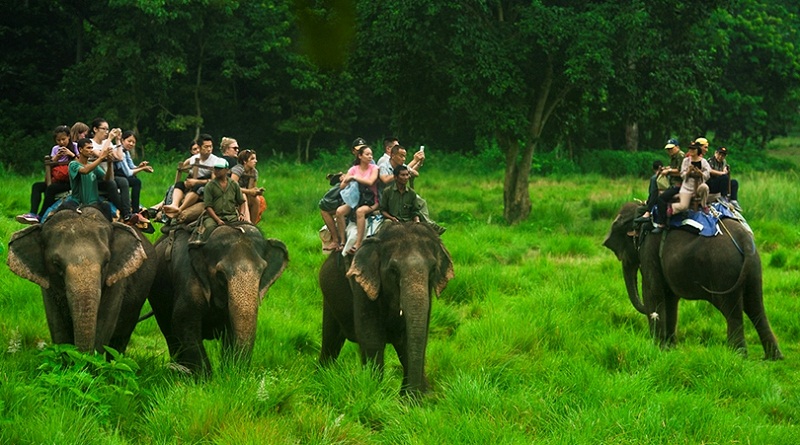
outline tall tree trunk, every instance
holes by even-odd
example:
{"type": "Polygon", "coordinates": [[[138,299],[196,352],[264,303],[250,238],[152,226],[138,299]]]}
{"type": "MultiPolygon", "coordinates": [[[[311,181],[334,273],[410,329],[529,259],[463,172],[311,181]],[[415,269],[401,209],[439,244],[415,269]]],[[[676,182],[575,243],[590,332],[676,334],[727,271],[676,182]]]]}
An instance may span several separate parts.
{"type": "Polygon", "coordinates": [[[634,121],[630,122],[630,120],[626,125],[625,129],[626,149],[631,152],[635,152],[638,151],[639,137],[639,130],[638,123],[634,121]]]}
{"type": "Polygon", "coordinates": [[[313,138],[314,134],[315,133],[309,133],[307,140],[306,138],[305,149],[305,162],[308,163],[309,161],[310,144],[313,138]]]}
{"type": "Polygon", "coordinates": [[[200,98],[200,88],[202,81],[202,74],[205,44],[204,40],[200,45],[200,51],[198,59],[196,81],[194,89],[194,99],[196,112],[197,122],[195,129],[195,133],[194,140],[198,140],[203,122],[202,115],[202,110],[200,98]]]}
{"type": "Polygon", "coordinates": [[[515,224],[527,218],[531,210],[531,202],[529,192],[529,177],[533,152],[536,145],[525,146],[521,153],[520,143],[515,138],[503,137],[498,141],[501,147],[505,146],[506,158],[506,167],[504,185],[504,218],[510,224],[515,224]]]}
{"type": "Polygon", "coordinates": [[[296,161],[298,164],[302,162],[302,134],[298,132],[297,134],[296,151],[296,161]]]}

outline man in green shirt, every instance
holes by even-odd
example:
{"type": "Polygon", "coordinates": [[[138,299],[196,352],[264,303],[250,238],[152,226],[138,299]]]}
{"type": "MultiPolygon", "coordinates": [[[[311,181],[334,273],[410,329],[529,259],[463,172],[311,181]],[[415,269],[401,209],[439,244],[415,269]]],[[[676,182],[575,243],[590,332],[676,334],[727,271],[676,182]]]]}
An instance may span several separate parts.
{"type": "Polygon", "coordinates": [[[228,223],[239,221],[244,221],[244,214],[246,201],[238,184],[230,179],[228,175],[229,168],[228,163],[225,159],[219,159],[214,167],[214,177],[205,187],[203,197],[206,212],[198,223],[196,235],[193,239],[192,243],[196,244],[205,242],[216,227],[228,223]]]}
{"type": "Polygon", "coordinates": [[[384,218],[397,222],[420,221],[420,210],[417,204],[417,194],[408,185],[410,174],[408,167],[404,165],[398,165],[394,170],[394,180],[392,184],[385,188],[380,203],[380,210],[384,218]]]}
{"type": "MultiPolygon", "coordinates": [[[[96,154],[93,150],[92,139],[83,138],[76,142],[79,154],[76,159],[72,160],[68,166],[71,192],[71,200],[79,205],[100,204],[111,210],[100,198],[99,189],[106,190],[109,199],[118,209],[122,209],[120,197],[116,184],[113,179],[113,168],[105,170],[100,166],[104,162],[109,162],[112,150],[110,146],[105,147],[95,158],[96,154]]],[[[125,223],[133,226],[141,221],[137,214],[131,214],[125,219],[125,223]]]]}

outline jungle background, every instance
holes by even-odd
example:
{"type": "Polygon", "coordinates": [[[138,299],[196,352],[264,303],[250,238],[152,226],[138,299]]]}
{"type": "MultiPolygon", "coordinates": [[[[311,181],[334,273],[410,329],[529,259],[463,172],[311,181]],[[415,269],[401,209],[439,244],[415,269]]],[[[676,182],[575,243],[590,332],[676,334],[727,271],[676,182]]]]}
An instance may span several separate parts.
{"type": "Polygon", "coordinates": [[[800,98],[799,3],[788,0],[632,1],[508,0],[473,1],[391,0],[378,2],[348,0],[240,1],[219,0],[5,1],[0,33],[4,50],[0,55],[0,159],[4,168],[26,173],[38,168],[53,127],[102,116],[113,126],[136,131],[146,157],[167,150],[183,151],[199,132],[235,137],[243,147],[256,149],[260,154],[306,162],[326,151],[340,150],[358,135],[377,145],[385,135],[395,135],[409,148],[425,145],[441,153],[468,153],[496,149],[504,166],[504,219],[514,224],[530,214],[529,178],[532,173],[594,171],[609,175],[648,171],[652,156],[620,155],[658,149],[674,136],[685,146],[698,135],[708,136],[714,146],[727,146],[736,159],[763,169],[762,150],[773,137],[784,135],[797,123],[800,98]]]}
{"type": "Polygon", "coordinates": [[[13,217],[28,210],[30,185],[42,178],[42,158],[53,144],[50,133],[53,127],[103,116],[114,126],[138,131],[139,158],[151,160],[157,171],[143,177],[142,202],[158,203],[197,132],[237,138],[241,147],[258,151],[260,178],[269,206],[259,228],[288,246],[291,263],[261,304],[253,363],[243,368],[222,365],[217,344],[208,341],[215,375],[201,382],[169,369],[165,342],[152,318],[137,325],[126,355],[109,361],[50,343],[39,287],[0,267],[0,444],[234,444],[629,443],[794,444],[800,434],[800,276],[798,90],[798,6],[792,1],[404,1],[236,2],[220,0],[2,1],[0,69],[0,258],[5,265],[8,238],[22,227],[13,217]],[[322,299],[315,275],[324,258],[317,232],[322,225],[316,204],[328,187],[325,174],[348,166],[350,141],[360,135],[376,145],[389,133],[413,150],[425,144],[427,160],[415,188],[427,199],[434,219],[448,228],[442,239],[453,257],[456,277],[433,303],[427,368],[433,391],[416,402],[399,397],[401,367],[390,348],[383,381],[359,366],[358,347],[348,342],[336,367],[318,369],[322,299]],[[752,325],[746,321],[747,357],[727,349],[724,317],[707,302],[681,302],[677,346],[664,352],[651,341],[645,320],[628,302],[618,259],[600,244],[621,204],[646,197],[651,161],[666,158],[662,148],[669,137],[678,137],[684,147],[698,134],[730,149],[734,175],[741,182],[740,199],[763,260],[765,307],[786,359],[767,363],[752,325]]]}

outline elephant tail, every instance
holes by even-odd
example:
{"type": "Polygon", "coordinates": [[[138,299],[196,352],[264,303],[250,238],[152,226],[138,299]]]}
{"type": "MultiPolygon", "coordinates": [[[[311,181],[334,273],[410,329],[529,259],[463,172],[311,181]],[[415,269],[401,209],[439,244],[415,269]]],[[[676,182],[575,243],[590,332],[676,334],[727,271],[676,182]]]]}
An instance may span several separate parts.
{"type": "Polygon", "coordinates": [[[154,313],[151,309],[151,311],[141,316],[140,317],[136,323],[141,322],[146,320],[154,315],[154,313]]]}
{"type": "Polygon", "coordinates": [[[746,271],[748,270],[748,257],[749,256],[745,255],[741,270],[738,278],[735,284],[730,288],[724,291],[715,291],[708,288],[701,284],[701,287],[707,292],[713,295],[722,295],[729,294],[737,290],[741,286],[743,285],[747,277],[746,271]]]}

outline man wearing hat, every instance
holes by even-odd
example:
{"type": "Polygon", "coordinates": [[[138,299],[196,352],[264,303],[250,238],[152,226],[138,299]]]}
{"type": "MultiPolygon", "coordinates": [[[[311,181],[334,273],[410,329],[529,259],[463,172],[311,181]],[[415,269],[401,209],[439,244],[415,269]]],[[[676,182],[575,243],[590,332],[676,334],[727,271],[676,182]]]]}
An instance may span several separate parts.
{"type": "Polygon", "coordinates": [[[710,195],[718,193],[728,198],[733,206],[739,209],[738,198],[738,181],[730,178],[730,168],[726,161],[728,150],[726,147],[720,147],[715,152],[713,157],[708,160],[711,170],[711,177],[707,183],[710,195]]]}
{"type": "Polygon", "coordinates": [[[666,211],[674,197],[679,193],[682,182],[682,178],[680,174],[682,164],[685,157],[685,153],[681,151],[677,139],[669,139],[664,148],[670,157],[670,165],[662,170],[662,174],[667,176],[669,179],[670,186],[657,197],[657,205],[658,213],[655,218],[657,227],[664,224],[667,216],[666,211]]]}
{"type": "Polygon", "coordinates": [[[238,184],[228,177],[229,167],[227,160],[219,158],[214,166],[213,177],[205,187],[203,198],[205,206],[205,213],[198,224],[192,243],[197,244],[206,241],[212,232],[217,226],[238,221],[244,221],[244,216],[246,201],[238,184]]]}

